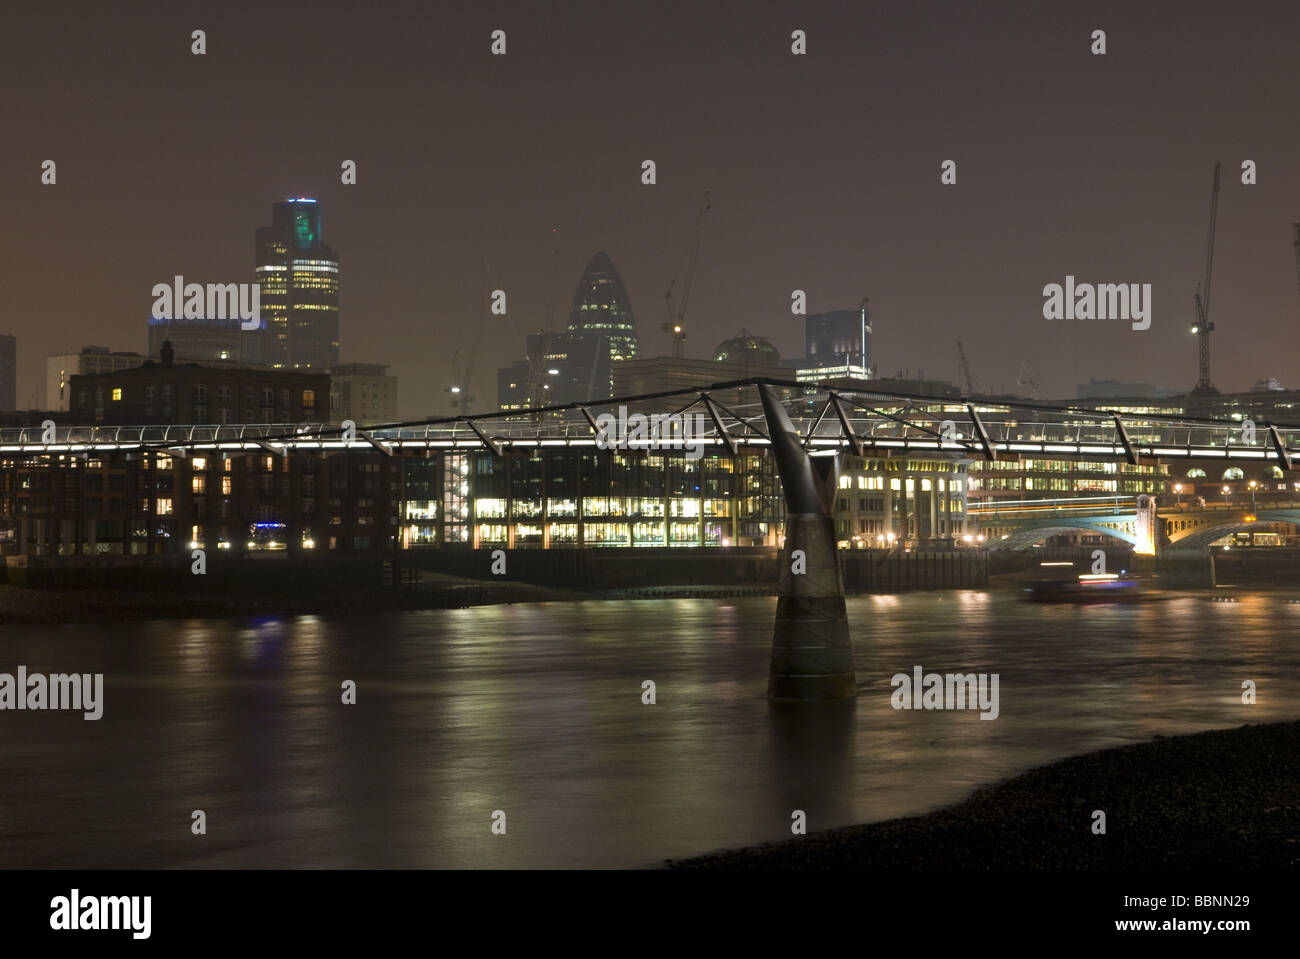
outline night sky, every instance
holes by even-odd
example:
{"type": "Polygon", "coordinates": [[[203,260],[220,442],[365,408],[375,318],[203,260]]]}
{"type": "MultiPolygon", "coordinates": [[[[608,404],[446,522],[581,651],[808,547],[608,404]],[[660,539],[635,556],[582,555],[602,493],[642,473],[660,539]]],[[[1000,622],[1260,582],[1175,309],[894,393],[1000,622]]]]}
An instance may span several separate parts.
{"type": "Polygon", "coordinates": [[[688,319],[687,356],[703,356],[742,327],[770,337],[785,357],[802,354],[802,322],[790,314],[790,290],[807,290],[810,312],[853,307],[870,296],[878,369],[958,380],[957,339],[964,340],[978,387],[1013,390],[1023,362],[1048,396],[1069,396],[1090,377],[1148,381],[1187,390],[1197,379],[1191,298],[1202,275],[1213,162],[1224,161],[1213,294],[1213,379],[1221,390],[1243,390],[1267,375],[1300,388],[1300,303],[1289,223],[1300,217],[1300,9],[1292,3],[997,3],[372,3],[186,3],[53,5],[54,12],[4,17],[0,29],[0,202],[4,293],[0,328],[19,337],[19,407],[40,405],[45,355],[93,344],[144,352],[152,286],[179,273],[194,282],[251,282],[255,228],[269,223],[272,201],[305,194],[321,199],[325,240],[341,254],[341,360],[392,364],[405,418],[447,414],[452,352],[476,353],[475,408],[495,408],[495,367],[523,357],[525,332],[563,328],[577,279],[594,251],[608,252],[628,286],[645,356],[668,355],[664,298],[706,189],[713,192],[688,319]],[[1153,284],[1153,325],[1142,333],[1122,321],[1044,321],[1042,287],[1070,274],[1082,281],[1153,284]],[[510,315],[489,316],[487,292],[506,289],[510,315]],[[489,55],[491,30],[507,31],[507,56],[489,55]],[[339,184],[341,161],[358,162],[357,186],[339,184]],[[207,30],[207,55],[190,54],[190,31],[207,30]],[[940,163],[957,160],[957,185],[940,185],[940,163]],[[1108,54],[1090,55],[1091,31],[1106,30],[1108,54]],[[658,185],[640,184],[642,160],[658,163],[658,185]],[[807,56],[789,52],[794,28],[808,33],[807,56]],[[1244,159],[1258,163],[1258,186],[1239,182],[1244,159]],[[57,161],[58,185],[40,185],[44,159],[57,161]]]}

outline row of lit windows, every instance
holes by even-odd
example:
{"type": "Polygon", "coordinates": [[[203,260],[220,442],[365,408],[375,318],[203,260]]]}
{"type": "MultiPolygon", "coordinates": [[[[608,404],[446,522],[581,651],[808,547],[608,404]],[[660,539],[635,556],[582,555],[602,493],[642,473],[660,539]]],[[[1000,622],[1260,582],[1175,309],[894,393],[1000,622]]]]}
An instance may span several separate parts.
{"type": "MultiPolygon", "coordinates": [[[[664,545],[664,523],[589,523],[584,525],[583,540],[586,545],[664,545]]],[[[714,543],[723,542],[720,528],[709,524],[694,523],[667,523],[668,544],[699,543],[702,532],[704,541],[714,543]]],[[[548,525],[549,538],[552,545],[578,542],[578,525],[561,523],[548,525]]],[[[480,543],[506,543],[509,537],[508,526],[501,524],[478,524],[477,530],[480,543]]],[[[517,524],[515,528],[515,540],[541,540],[543,531],[540,527],[528,524],[517,524]]]]}
{"type": "MultiPolygon", "coordinates": [[[[941,491],[959,491],[964,487],[961,479],[950,480],[921,477],[919,481],[921,491],[928,491],[935,487],[941,491]]],[[[884,476],[861,476],[857,477],[856,488],[860,490],[884,490],[884,476]]],[[[904,489],[910,491],[915,490],[918,480],[914,478],[895,478],[890,479],[889,489],[897,491],[904,489]]],[[[850,476],[840,476],[839,489],[844,490],[854,488],[850,476]]]]}

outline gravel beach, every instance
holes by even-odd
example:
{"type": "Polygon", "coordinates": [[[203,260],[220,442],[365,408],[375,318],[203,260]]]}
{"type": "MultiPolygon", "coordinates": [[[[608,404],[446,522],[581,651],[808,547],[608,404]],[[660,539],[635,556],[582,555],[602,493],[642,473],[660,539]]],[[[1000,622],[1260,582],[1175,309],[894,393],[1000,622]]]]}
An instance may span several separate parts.
{"type": "Polygon", "coordinates": [[[1300,865],[1300,720],[1201,733],[1100,751],[1054,763],[978,790],[959,804],[922,816],[825,831],[785,841],[666,863],[670,868],[951,870],[955,869],[1150,870],[1294,868],[1300,865]],[[1093,810],[1106,812],[1106,835],[1092,833],[1093,810]]]}

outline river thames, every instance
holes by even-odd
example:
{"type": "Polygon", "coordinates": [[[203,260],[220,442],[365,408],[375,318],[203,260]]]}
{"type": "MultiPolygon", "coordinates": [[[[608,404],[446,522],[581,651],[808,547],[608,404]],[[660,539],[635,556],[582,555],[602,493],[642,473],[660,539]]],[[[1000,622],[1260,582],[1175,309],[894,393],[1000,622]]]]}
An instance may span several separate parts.
{"type": "Polygon", "coordinates": [[[1300,606],[1270,592],[1234,592],[1235,602],[1213,602],[1210,594],[1175,594],[1141,605],[1065,607],[1023,603],[1014,592],[969,590],[849,598],[859,695],[851,705],[776,707],[764,700],[775,598],[685,599],[530,604],[336,618],[310,617],[4,627],[0,635],[0,671],[103,673],[103,717],[87,722],[80,712],[0,711],[0,867],[311,867],[530,868],[633,867],[790,836],[791,812],[805,811],[809,831],[916,814],[958,801],[973,788],[1066,756],[1168,735],[1300,716],[1300,606]],[[999,674],[998,718],[984,722],[976,710],[895,710],[890,678],[920,666],[926,671],[999,674]],[[1256,704],[1242,704],[1243,681],[1256,683],[1256,704]],[[190,831],[195,809],[206,816],[206,835],[190,831]],[[348,679],[356,683],[356,705],[341,702],[348,679]],[[655,704],[642,704],[646,680],[655,683],[655,704]],[[505,835],[491,832],[496,811],[504,813],[505,835]]]}

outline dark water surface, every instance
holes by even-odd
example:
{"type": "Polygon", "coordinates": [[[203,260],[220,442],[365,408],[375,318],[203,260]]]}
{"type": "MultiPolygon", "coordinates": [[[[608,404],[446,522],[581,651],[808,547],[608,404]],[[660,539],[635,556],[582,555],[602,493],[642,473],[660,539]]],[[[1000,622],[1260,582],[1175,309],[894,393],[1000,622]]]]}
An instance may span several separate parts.
{"type": "Polygon", "coordinates": [[[970,591],[850,598],[860,698],[846,708],[776,708],[763,699],[775,599],[669,600],[536,604],[328,619],[307,616],[245,621],[191,621],[0,628],[0,672],[104,672],[104,716],[95,723],[68,712],[0,711],[0,866],[331,867],[561,867],[638,865],[789,836],[791,810],[805,810],[810,831],[919,813],[959,800],[974,787],[1065,756],[1153,737],[1300,716],[1300,607],[1272,593],[1245,594],[1235,603],[1213,603],[1202,593],[1139,606],[1046,607],[1022,603],[1015,594],[970,591]],[[890,708],[890,677],[918,665],[939,672],[997,672],[1001,716],[983,722],[976,711],[903,711],[890,708]],[[191,835],[191,810],[207,812],[207,836],[191,835]],[[342,706],[340,685],[355,680],[358,705],[342,706]],[[506,811],[507,835],[490,834],[493,810],[506,811]],[[1258,684],[1258,704],[1241,704],[1241,682],[1258,684]],[[642,705],[642,683],[657,683],[657,705],[642,705]]]}

